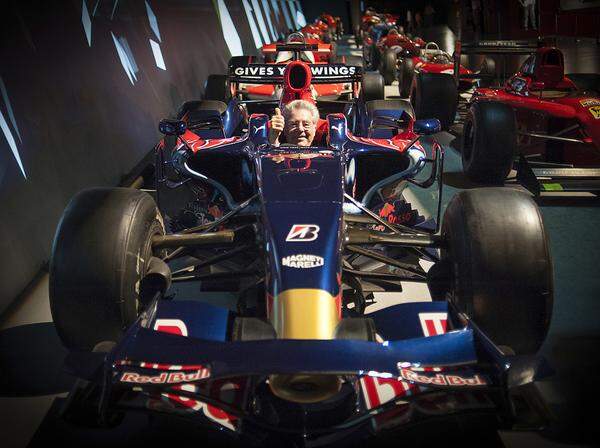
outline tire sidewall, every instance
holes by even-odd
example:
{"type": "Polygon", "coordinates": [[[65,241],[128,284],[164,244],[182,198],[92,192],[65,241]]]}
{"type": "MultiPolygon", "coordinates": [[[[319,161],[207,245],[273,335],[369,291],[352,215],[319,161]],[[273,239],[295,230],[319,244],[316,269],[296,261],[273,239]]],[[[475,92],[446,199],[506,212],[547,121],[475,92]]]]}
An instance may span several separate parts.
{"type": "Polygon", "coordinates": [[[83,191],[74,197],[67,207],[58,227],[52,250],[49,287],[50,306],[57,333],[68,349],[90,351],[98,343],[104,341],[118,342],[126,328],[136,320],[140,311],[139,300],[140,284],[152,256],[151,236],[165,233],[162,219],[154,200],[147,194],[136,190],[121,188],[97,188],[83,191]]]}

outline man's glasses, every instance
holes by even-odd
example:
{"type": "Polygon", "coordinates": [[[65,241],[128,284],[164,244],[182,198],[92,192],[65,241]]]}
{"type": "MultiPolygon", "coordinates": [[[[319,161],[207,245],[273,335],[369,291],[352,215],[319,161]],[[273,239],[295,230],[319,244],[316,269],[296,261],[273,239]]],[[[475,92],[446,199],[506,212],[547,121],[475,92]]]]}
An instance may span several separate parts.
{"type": "Polygon", "coordinates": [[[310,129],[316,125],[311,121],[290,121],[288,125],[291,131],[300,130],[302,125],[302,129],[310,129]]]}

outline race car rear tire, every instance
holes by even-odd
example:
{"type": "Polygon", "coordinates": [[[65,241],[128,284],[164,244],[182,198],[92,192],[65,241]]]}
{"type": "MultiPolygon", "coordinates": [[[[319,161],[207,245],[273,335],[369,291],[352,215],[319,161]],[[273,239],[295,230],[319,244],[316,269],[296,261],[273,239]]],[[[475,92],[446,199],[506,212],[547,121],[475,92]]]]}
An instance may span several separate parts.
{"type": "Polygon", "coordinates": [[[442,129],[446,130],[453,124],[456,114],[458,102],[458,94],[454,78],[450,74],[424,73],[417,73],[413,79],[410,98],[416,113],[417,119],[422,119],[437,118],[442,125],[442,129]]]}
{"type": "Polygon", "coordinates": [[[204,100],[214,100],[221,101],[225,103],[229,102],[230,96],[230,91],[226,75],[212,74],[207,77],[204,88],[204,100]]]}
{"type": "Polygon", "coordinates": [[[570,80],[574,82],[578,89],[584,91],[593,92],[600,96],[600,74],[590,73],[575,73],[573,74],[568,74],[566,75],[570,80]]]}
{"type": "Polygon", "coordinates": [[[381,54],[375,42],[373,42],[370,47],[370,51],[369,49],[371,68],[373,70],[379,70],[379,68],[381,61],[381,54]]]}
{"type": "Polygon", "coordinates": [[[482,188],[462,191],[451,200],[446,209],[442,224],[442,235],[444,244],[441,250],[442,261],[450,267],[452,284],[450,298],[460,311],[468,315],[481,330],[497,345],[508,347],[517,354],[533,354],[539,349],[545,338],[550,324],[553,302],[553,272],[548,240],[539,208],[528,194],[513,189],[501,188],[482,188]]]}
{"type": "Polygon", "coordinates": [[[362,82],[362,95],[364,102],[375,100],[383,100],[385,97],[385,84],[382,76],[378,73],[368,72],[364,74],[362,82]]]}
{"type": "Polygon", "coordinates": [[[151,196],[138,190],[125,188],[96,188],[81,191],[68,204],[58,226],[53,244],[50,262],[49,294],[52,317],[60,339],[68,349],[91,351],[99,342],[108,341],[118,342],[126,328],[134,322],[141,310],[140,284],[153,255],[151,243],[152,236],[164,234],[164,226],[157,207],[151,196]]]}
{"type": "Polygon", "coordinates": [[[490,185],[502,185],[513,165],[513,159],[516,152],[516,121],[513,109],[506,104],[489,101],[481,101],[473,104],[470,108],[464,123],[461,144],[461,154],[463,171],[472,181],[490,185]]]}
{"type": "Polygon", "coordinates": [[[414,73],[414,66],[412,58],[404,58],[402,62],[398,71],[398,79],[399,93],[402,98],[407,98],[410,96],[410,92],[413,81],[414,73]]]}
{"type": "Polygon", "coordinates": [[[358,25],[354,27],[354,30],[355,44],[357,48],[361,45],[363,44],[363,39],[362,32],[359,25],[358,27],[358,25]]]}
{"type": "Polygon", "coordinates": [[[384,79],[385,85],[391,85],[396,78],[396,72],[397,70],[396,65],[397,61],[396,52],[392,49],[388,49],[384,52],[381,63],[380,72],[384,79]]]}

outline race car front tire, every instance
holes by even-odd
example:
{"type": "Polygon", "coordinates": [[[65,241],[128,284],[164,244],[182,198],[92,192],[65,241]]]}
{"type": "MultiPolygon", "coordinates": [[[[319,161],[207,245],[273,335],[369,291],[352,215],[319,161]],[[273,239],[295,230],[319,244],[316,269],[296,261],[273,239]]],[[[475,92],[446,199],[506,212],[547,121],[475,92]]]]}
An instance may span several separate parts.
{"type": "Polygon", "coordinates": [[[410,98],[416,113],[417,119],[426,119],[435,118],[440,121],[443,130],[447,130],[453,123],[455,118],[458,102],[458,94],[454,78],[448,74],[426,73],[417,73],[413,79],[410,98]]]}
{"type": "Polygon", "coordinates": [[[450,299],[460,311],[468,315],[479,328],[498,346],[508,347],[517,354],[533,354],[539,349],[545,338],[550,324],[553,302],[553,269],[547,236],[539,209],[530,195],[513,189],[501,188],[482,188],[461,191],[447,205],[442,224],[443,245],[440,257],[450,271],[451,290],[450,299]]]}
{"type": "Polygon", "coordinates": [[[397,70],[396,65],[397,61],[396,52],[392,49],[388,49],[384,52],[381,63],[380,72],[384,79],[385,85],[391,85],[396,78],[396,72],[397,70]]]}
{"type": "Polygon", "coordinates": [[[368,72],[364,74],[362,82],[362,95],[364,102],[375,100],[383,100],[385,97],[385,84],[383,78],[379,73],[373,72],[368,72]]]}
{"type": "Polygon", "coordinates": [[[472,181],[490,185],[502,185],[512,167],[514,156],[516,152],[516,121],[513,109],[509,106],[503,103],[488,101],[480,101],[471,105],[464,123],[461,144],[461,154],[463,171],[472,181]]]}
{"type": "Polygon", "coordinates": [[[58,226],[53,244],[50,263],[49,294],[52,317],[59,337],[68,349],[90,351],[100,342],[109,341],[118,342],[125,329],[135,321],[142,307],[141,283],[153,255],[151,241],[153,236],[165,234],[161,217],[153,198],[145,192],[127,188],[96,188],[81,191],[68,204],[58,226]]]}
{"type": "Polygon", "coordinates": [[[402,98],[407,98],[410,96],[410,92],[413,81],[414,73],[414,66],[412,58],[408,57],[403,59],[398,72],[398,81],[399,93],[402,98]]]}
{"type": "Polygon", "coordinates": [[[374,70],[379,70],[379,68],[381,61],[381,54],[377,46],[376,47],[376,43],[372,43],[369,50],[370,58],[371,69],[374,70]]]}

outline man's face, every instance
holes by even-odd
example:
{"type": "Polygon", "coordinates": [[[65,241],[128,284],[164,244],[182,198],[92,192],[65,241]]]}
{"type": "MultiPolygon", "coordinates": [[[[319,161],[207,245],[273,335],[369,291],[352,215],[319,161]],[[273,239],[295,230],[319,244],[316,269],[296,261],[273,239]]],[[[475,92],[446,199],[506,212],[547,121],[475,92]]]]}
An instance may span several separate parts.
{"type": "Polygon", "coordinates": [[[303,109],[293,109],[290,114],[285,123],[285,135],[288,143],[300,146],[310,146],[312,143],[317,129],[310,111],[303,109]]]}

